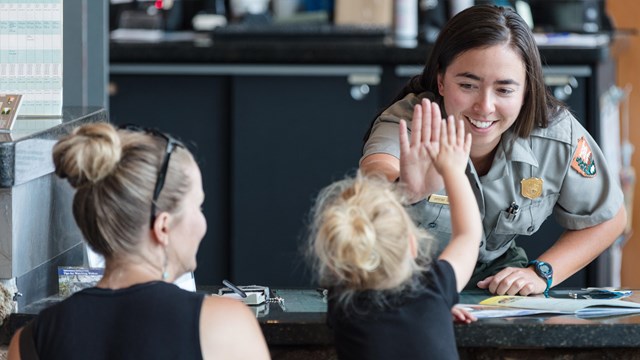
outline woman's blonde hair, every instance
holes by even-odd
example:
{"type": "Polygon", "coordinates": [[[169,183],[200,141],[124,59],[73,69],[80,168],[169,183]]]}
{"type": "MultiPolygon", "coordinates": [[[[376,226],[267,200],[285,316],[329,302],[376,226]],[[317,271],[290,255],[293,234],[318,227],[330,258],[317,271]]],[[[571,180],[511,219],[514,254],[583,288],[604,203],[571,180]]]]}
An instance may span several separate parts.
{"type": "Polygon", "coordinates": [[[355,176],[336,182],[321,191],[312,210],[312,220],[308,253],[312,261],[320,285],[338,290],[338,301],[347,303],[357,291],[376,290],[400,291],[410,284],[411,275],[424,270],[430,260],[428,256],[431,242],[427,233],[416,226],[402,205],[403,199],[395,185],[382,178],[365,176],[359,173],[355,176]],[[416,240],[418,255],[415,259],[410,255],[410,241],[412,237],[416,240]]]}
{"type": "MultiPolygon", "coordinates": [[[[56,174],[62,178],[66,178],[76,191],[73,202],[73,211],[74,217],[86,240],[92,249],[107,258],[117,254],[135,253],[138,249],[142,231],[148,229],[154,188],[165,154],[167,143],[165,138],[143,131],[118,130],[108,123],[92,123],[74,129],[72,133],[58,141],[53,150],[53,158],[56,174]]],[[[171,155],[163,188],[156,203],[158,211],[166,211],[172,213],[180,213],[181,202],[191,185],[189,178],[185,174],[186,165],[194,161],[190,152],[182,147],[176,147],[171,155]]]]}

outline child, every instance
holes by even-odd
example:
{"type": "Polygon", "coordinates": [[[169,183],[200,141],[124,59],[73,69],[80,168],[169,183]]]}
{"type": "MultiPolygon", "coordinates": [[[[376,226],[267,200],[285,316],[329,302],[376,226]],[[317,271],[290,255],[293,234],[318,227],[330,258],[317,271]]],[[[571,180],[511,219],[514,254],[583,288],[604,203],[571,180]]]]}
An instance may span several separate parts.
{"type": "MultiPolygon", "coordinates": [[[[356,177],[334,183],[321,192],[314,207],[311,231],[310,251],[321,285],[329,288],[328,323],[334,330],[337,353],[340,359],[412,359],[433,358],[453,359],[458,357],[450,312],[458,300],[458,293],[469,280],[475,265],[482,232],[478,207],[465,173],[471,144],[471,136],[464,134],[463,123],[452,118],[432,127],[440,134],[431,139],[431,120],[441,122],[439,107],[425,100],[414,108],[410,144],[406,124],[403,120],[400,127],[401,156],[400,161],[400,177],[398,187],[382,178],[366,177],[359,173],[356,177]],[[450,206],[444,206],[442,211],[451,211],[452,239],[436,260],[430,260],[430,237],[412,221],[402,204],[428,200],[413,199],[431,165],[443,176],[450,206]]],[[[454,309],[452,314],[460,320],[468,322],[473,318],[459,309],[454,309]]]]}

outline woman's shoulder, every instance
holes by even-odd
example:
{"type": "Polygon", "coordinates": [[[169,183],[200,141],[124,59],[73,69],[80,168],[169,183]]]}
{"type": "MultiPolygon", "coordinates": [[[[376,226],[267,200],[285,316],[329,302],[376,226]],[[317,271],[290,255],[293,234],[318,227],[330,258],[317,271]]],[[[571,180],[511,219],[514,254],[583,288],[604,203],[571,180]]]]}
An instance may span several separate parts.
{"type": "Polygon", "coordinates": [[[426,98],[430,100],[434,100],[434,95],[429,92],[424,92],[419,94],[411,93],[408,94],[403,98],[397,101],[384,110],[380,116],[381,119],[397,118],[398,119],[405,119],[410,120],[413,109],[416,104],[419,104],[422,99],[426,98]]]}
{"type": "Polygon", "coordinates": [[[203,355],[215,353],[218,357],[268,359],[268,350],[256,318],[247,305],[237,300],[212,295],[207,297],[203,300],[200,324],[203,355]]]}
{"type": "Polygon", "coordinates": [[[211,295],[204,298],[202,305],[201,317],[208,319],[207,324],[211,327],[210,331],[220,327],[226,328],[233,323],[233,327],[242,328],[246,326],[254,326],[257,320],[254,314],[250,311],[248,306],[238,300],[223,297],[215,295],[211,295]]]}
{"type": "Polygon", "coordinates": [[[569,144],[574,144],[579,137],[587,133],[586,129],[584,127],[568,109],[560,109],[550,119],[546,128],[537,127],[532,131],[531,136],[569,144]]]}
{"type": "Polygon", "coordinates": [[[225,297],[214,295],[210,295],[205,297],[202,303],[203,311],[207,311],[213,315],[221,317],[233,317],[238,316],[238,314],[242,315],[251,313],[245,304],[239,300],[231,299],[225,297]]]}

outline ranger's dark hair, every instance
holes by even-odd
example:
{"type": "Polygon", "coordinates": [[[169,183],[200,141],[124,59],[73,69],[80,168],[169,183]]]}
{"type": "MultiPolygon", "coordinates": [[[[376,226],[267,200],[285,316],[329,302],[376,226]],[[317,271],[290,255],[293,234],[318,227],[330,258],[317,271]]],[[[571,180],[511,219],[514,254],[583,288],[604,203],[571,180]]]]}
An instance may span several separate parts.
{"type": "MultiPolygon", "coordinates": [[[[547,127],[549,118],[565,107],[561,102],[554,98],[544,83],[541,60],[537,46],[532,33],[527,24],[513,9],[489,5],[476,5],[461,11],[446,23],[431,50],[427,63],[422,73],[413,77],[391,103],[395,103],[411,93],[418,94],[427,91],[433,93],[444,114],[443,100],[438,91],[438,74],[443,76],[448,66],[460,55],[466,51],[506,44],[522,59],[526,74],[525,94],[522,108],[513,126],[514,133],[523,138],[527,138],[535,127],[547,127]]],[[[370,128],[365,137],[365,141],[369,138],[370,128]]]]}

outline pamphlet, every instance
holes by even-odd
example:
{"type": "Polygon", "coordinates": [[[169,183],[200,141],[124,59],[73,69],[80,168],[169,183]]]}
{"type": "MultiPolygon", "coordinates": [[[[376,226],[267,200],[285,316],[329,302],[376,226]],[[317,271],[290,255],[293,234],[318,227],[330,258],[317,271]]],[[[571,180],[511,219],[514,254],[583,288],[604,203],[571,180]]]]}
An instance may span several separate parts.
{"type": "Polygon", "coordinates": [[[510,308],[510,307],[490,305],[468,304],[457,304],[456,306],[464,309],[479,319],[492,318],[496,318],[515,317],[532,315],[543,314],[563,314],[562,312],[549,310],[533,309],[510,308]]]}
{"type": "Polygon", "coordinates": [[[483,301],[478,305],[464,304],[458,305],[468,310],[475,316],[479,318],[498,317],[521,316],[546,313],[551,314],[572,314],[582,318],[589,318],[640,313],[640,303],[617,299],[564,299],[522,296],[494,296],[483,301]]]}
{"type": "Polygon", "coordinates": [[[103,268],[64,267],[58,267],[59,292],[59,296],[63,297],[67,297],[78,291],[82,290],[82,289],[95,286],[100,279],[102,278],[104,270],[103,268]]]}

